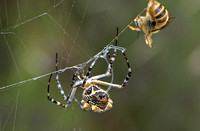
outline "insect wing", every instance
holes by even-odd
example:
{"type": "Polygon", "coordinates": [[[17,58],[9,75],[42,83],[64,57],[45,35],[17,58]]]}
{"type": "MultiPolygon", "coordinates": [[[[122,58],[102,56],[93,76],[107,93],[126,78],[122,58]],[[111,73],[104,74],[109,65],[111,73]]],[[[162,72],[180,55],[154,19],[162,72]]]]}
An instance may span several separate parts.
{"type": "Polygon", "coordinates": [[[176,18],[174,17],[171,18],[170,17],[166,24],[162,27],[161,26],[160,30],[165,28],[176,18]]]}

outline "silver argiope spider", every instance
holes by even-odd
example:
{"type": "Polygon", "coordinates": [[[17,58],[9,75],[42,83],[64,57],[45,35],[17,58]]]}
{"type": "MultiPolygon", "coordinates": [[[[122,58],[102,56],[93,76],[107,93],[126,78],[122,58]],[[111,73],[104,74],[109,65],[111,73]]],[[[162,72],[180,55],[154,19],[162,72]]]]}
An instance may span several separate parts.
{"type": "MultiPolygon", "coordinates": [[[[109,60],[109,62],[107,70],[105,74],[102,74],[94,76],[90,78],[89,77],[93,67],[100,56],[93,61],[89,67],[87,71],[86,75],[84,75],[84,70],[80,69],[79,69],[75,72],[73,76],[71,85],[72,89],[68,96],[66,96],[63,90],[59,81],[59,79],[58,72],[56,74],[56,80],[58,88],[59,89],[61,94],[67,102],[67,104],[63,104],[58,101],[57,101],[50,97],[49,88],[50,90],[50,82],[52,77],[52,73],[50,76],[48,84],[47,93],[47,98],[52,102],[58,105],[66,108],[69,107],[73,99],[77,102],[82,109],[87,110],[91,109],[95,112],[104,112],[112,107],[112,103],[113,103],[109,96],[108,91],[102,89],[96,84],[112,87],[121,88],[125,86],[131,76],[132,71],[127,58],[124,52],[125,52],[124,48],[119,47],[117,46],[118,38],[118,27],[117,30],[117,34],[116,39],[115,46],[110,46],[110,49],[114,49],[114,51],[112,57],[110,55],[108,51],[107,53],[109,60]],[[111,76],[113,72],[113,63],[115,60],[117,50],[121,51],[126,61],[128,68],[128,73],[125,79],[121,85],[117,84],[109,83],[110,82],[101,81],[101,79],[106,78],[111,76]],[[83,96],[81,103],[75,98],[75,93],[78,87],[80,87],[84,89],[82,96],[83,96]],[[82,72],[82,76],[80,76],[80,72],[82,72]],[[77,78],[80,80],[75,81],[76,79],[77,78]]],[[[58,71],[58,59],[56,53],[56,71],[58,71]]]]}

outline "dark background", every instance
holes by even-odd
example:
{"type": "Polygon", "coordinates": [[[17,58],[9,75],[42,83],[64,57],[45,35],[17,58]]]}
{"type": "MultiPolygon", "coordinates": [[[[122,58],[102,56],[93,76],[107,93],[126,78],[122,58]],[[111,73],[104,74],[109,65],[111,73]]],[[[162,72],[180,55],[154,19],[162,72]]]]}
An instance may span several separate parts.
{"type": "MultiPolygon", "coordinates": [[[[0,130],[4,131],[11,130],[72,130],[76,131],[87,130],[192,130],[199,130],[200,114],[200,26],[200,1],[196,0],[177,0],[169,1],[159,0],[168,9],[170,17],[177,17],[167,28],[152,36],[154,49],[149,48],[145,43],[144,38],[144,34],[140,31],[140,36],[137,40],[137,32],[127,29],[119,36],[119,45],[128,49],[126,53],[129,59],[133,71],[133,75],[125,88],[121,89],[112,88],[109,93],[114,103],[112,109],[104,113],[95,113],[91,111],[83,111],[74,101],[68,109],[63,108],[49,102],[46,97],[47,82],[49,77],[44,77],[40,79],[15,86],[0,91],[0,130]]],[[[117,26],[121,31],[147,6],[148,0],[104,0],[100,1],[96,0],[67,0],[63,1],[54,8],[59,1],[46,0],[42,1],[14,0],[10,1],[6,0],[0,0],[0,7],[0,85],[1,87],[25,80],[51,72],[55,70],[55,55],[57,51],[59,55],[59,68],[76,65],[86,61],[103,49],[115,36],[117,26]]],[[[125,62],[122,55],[118,53],[114,68],[115,74],[114,79],[114,83],[120,83],[125,77],[127,70],[125,62]]],[[[68,94],[73,70],[69,70],[64,73],[60,74],[60,81],[67,95],[68,94]]],[[[52,82],[51,95],[58,100],[64,102],[57,88],[54,75],[52,82]]],[[[94,74],[100,74],[106,71],[106,63],[99,61],[94,68],[94,74]]],[[[81,100],[82,89],[78,89],[76,96],[81,100]]]]}

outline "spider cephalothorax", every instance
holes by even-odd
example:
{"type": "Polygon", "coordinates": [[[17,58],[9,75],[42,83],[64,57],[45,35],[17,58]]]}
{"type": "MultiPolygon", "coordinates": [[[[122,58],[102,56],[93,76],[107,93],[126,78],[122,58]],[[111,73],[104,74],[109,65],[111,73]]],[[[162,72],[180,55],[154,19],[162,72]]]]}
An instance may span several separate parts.
{"type": "Polygon", "coordinates": [[[111,108],[112,107],[112,103],[113,103],[109,96],[109,94],[107,92],[96,85],[94,84],[91,85],[83,91],[83,98],[81,102],[81,103],[85,104],[83,105],[83,109],[87,110],[91,109],[95,112],[103,112],[111,108]]]}

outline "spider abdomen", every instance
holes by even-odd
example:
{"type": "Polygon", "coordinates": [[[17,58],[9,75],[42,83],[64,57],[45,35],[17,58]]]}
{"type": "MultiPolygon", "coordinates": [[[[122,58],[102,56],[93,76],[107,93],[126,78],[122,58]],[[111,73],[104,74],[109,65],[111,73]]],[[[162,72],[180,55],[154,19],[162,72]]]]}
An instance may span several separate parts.
{"type": "Polygon", "coordinates": [[[104,112],[112,107],[112,100],[110,98],[108,93],[96,85],[91,85],[93,86],[90,86],[86,89],[85,89],[83,93],[83,97],[82,102],[84,105],[83,107],[87,110],[91,108],[94,112],[104,112]]]}

